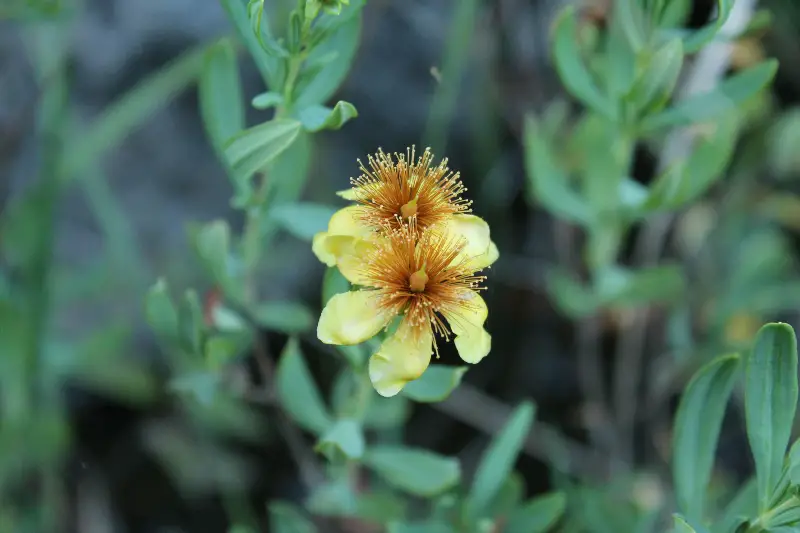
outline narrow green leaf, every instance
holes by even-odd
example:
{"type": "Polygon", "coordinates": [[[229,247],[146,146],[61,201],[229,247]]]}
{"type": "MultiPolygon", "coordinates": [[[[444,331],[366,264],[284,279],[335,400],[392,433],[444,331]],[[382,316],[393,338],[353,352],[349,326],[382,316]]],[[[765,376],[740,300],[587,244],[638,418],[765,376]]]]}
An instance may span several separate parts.
{"type": "Polygon", "coordinates": [[[333,460],[338,454],[342,454],[349,459],[359,459],[363,456],[365,449],[365,442],[363,432],[361,426],[356,420],[348,419],[343,419],[337,421],[321,438],[317,444],[315,449],[326,456],[329,460],[333,460]]]}
{"type": "Polygon", "coordinates": [[[63,151],[65,155],[61,165],[62,180],[67,181],[89,175],[89,168],[103,154],[119,145],[135,128],[139,126],[158,109],[162,108],[197,79],[204,64],[204,49],[193,49],[179,57],[126,92],[117,100],[105,108],[101,116],[96,119],[85,132],[73,138],[63,151]]]}
{"type": "Polygon", "coordinates": [[[184,347],[189,353],[201,355],[204,330],[205,325],[202,307],[197,292],[193,289],[186,289],[182,303],[178,309],[178,325],[180,333],[180,338],[184,347]]]}
{"type": "Polygon", "coordinates": [[[601,93],[594,80],[582,61],[577,34],[577,17],[575,7],[571,6],[564,8],[555,23],[553,49],[555,65],[560,78],[570,93],[590,108],[612,120],[616,120],[617,111],[614,104],[607,95],[601,93]]]}
{"type": "Polygon", "coordinates": [[[219,0],[235,28],[237,34],[243,42],[255,64],[268,86],[275,87],[280,87],[279,67],[281,59],[279,56],[268,53],[262,45],[260,41],[266,42],[270,40],[268,34],[259,40],[262,31],[266,33],[268,28],[267,21],[259,18],[257,30],[260,30],[257,37],[247,11],[247,7],[243,0],[219,0]]]}
{"type": "Polygon", "coordinates": [[[681,516],[676,514],[674,517],[674,526],[673,533],[699,533],[687,522],[685,518],[681,516]]]}
{"type": "Polygon", "coordinates": [[[283,101],[283,98],[281,94],[274,92],[265,92],[255,96],[252,100],[251,104],[255,109],[263,110],[282,105],[283,101]]]}
{"type": "Polygon", "coordinates": [[[314,132],[320,131],[325,129],[332,130],[338,130],[349,120],[358,116],[356,108],[350,103],[343,101],[338,101],[333,109],[319,105],[314,105],[304,108],[299,112],[298,117],[307,131],[314,132]]]}
{"type": "Polygon", "coordinates": [[[294,203],[273,207],[268,216],[280,226],[297,238],[302,240],[311,241],[315,234],[327,230],[329,219],[336,212],[336,208],[325,205],[310,203],[294,203]]]}
{"type": "Polygon", "coordinates": [[[277,370],[276,385],[278,396],[285,410],[300,426],[309,431],[318,435],[328,430],[333,422],[320,393],[305,362],[297,340],[291,337],[281,355],[277,370]]]}
{"type": "Polygon", "coordinates": [[[256,172],[264,168],[264,166],[290,147],[300,131],[301,123],[291,119],[274,119],[272,120],[245,130],[235,136],[226,144],[225,153],[228,160],[240,180],[246,180],[256,172]]]}
{"type": "Polygon", "coordinates": [[[642,116],[660,110],[668,101],[677,83],[683,63],[684,54],[681,39],[672,39],[657,49],[647,63],[647,66],[631,92],[630,98],[642,116]]]}
{"type": "Polygon", "coordinates": [[[591,211],[589,205],[570,186],[566,176],[553,159],[553,150],[533,116],[527,116],[525,122],[524,142],[525,146],[525,167],[532,194],[532,199],[540,202],[555,215],[568,221],[586,225],[591,222],[591,211]]]}
{"type": "Polygon", "coordinates": [[[192,239],[198,257],[206,270],[216,282],[225,288],[229,287],[228,265],[230,241],[230,229],[226,221],[220,219],[211,222],[193,231],[192,239]]]}
{"type": "Polygon", "coordinates": [[[573,279],[570,274],[563,270],[554,268],[547,273],[546,286],[549,295],[560,311],[573,318],[583,317],[593,313],[601,302],[590,288],[573,279]]]}
{"type": "Polygon", "coordinates": [[[676,264],[664,264],[652,267],[646,267],[635,271],[616,266],[604,268],[598,271],[596,283],[597,287],[597,296],[603,304],[623,306],[632,306],[676,301],[685,293],[686,285],[681,266],[676,264]]]}
{"type": "Polygon", "coordinates": [[[729,533],[732,531],[738,531],[737,527],[748,517],[756,516],[758,513],[758,499],[756,479],[753,477],[740,487],[737,493],[724,509],[719,519],[717,519],[712,527],[712,533],[729,533]]]}
{"type": "Polygon", "coordinates": [[[390,484],[401,490],[418,496],[431,497],[441,493],[457,484],[460,478],[460,466],[456,459],[442,456],[426,450],[385,445],[377,445],[369,449],[363,458],[363,462],[390,484]]]}
{"type": "Polygon", "coordinates": [[[790,436],[798,399],[797,364],[797,344],[794,331],[788,324],[770,323],[759,330],[751,353],[747,361],[745,384],[745,412],[748,438],[755,463],[761,512],[765,511],[782,470],[784,457],[790,436]]]}
{"type": "Polygon", "coordinates": [[[387,527],[387,533],[455,533],[456,530],[451,526],[444,522],[438,521],[426,521],[424,522],[390,522],[387,527]]]}
{"type": "Polygon", "coordinates": [[[290,334],[306,332],[314,326],[315,318],[309,309],[304,305],[298,302],[282,301],[269,301],[257,305],[253,311],[254,317],[260,325],[268,329],[290,334]]]}
{"type": "Polygon", "coordinates": [[[447,398],[460,383],[463,375],[469,368],[465,366],[455,367],[439,365],[429,367],[421,377],[407,384],[403,391],[404,395],[418,402],[438,402],[447,398]]]}
{"type": "Polygon", "coordinates": [[[273,533],[316,533],[317,529],[313,524],[299,509],[292,505],[281,501],[275,501],[268,504],[269,514],[269,530],[273,533]]]}
{"type": "Polygon", "coordinates": [[[713,40],[723,26],[727,21],[730,15],[735,0],[716,0],[717,14],[716,19],[706,26],[689,34],[684,43],[684,47],[688,53],[694,53],[700,50],[704,45],[713,40]]]}
{"type": "Polygon", "coordinates": [[[148,291],[145,298],[145,315],[148,323],[163,342],[174,342],[178,336],[178,316],[177,311],[169,295],[166,280],[161,277],[148,291]]]}
{"type": "Polygon", "coordinates": [[[547,533],[562,516],[566,507],[566,495],[560,491],[535,498],[527,502],[521,507],[512,512],[504,529],[508,533],[547,533]]]}
{"type": "Polygon", "coordinates": [[[673,476],[678,507],[686,516],[700,520],[704,517],[704,506],[708,484],[713,466],[719,434],[728,401],[738,374],[740,359],[737,354],[718,357],[700,369],[687,386],[681,400],[676,416],[673,437],[673,476]]]}
{"type": "Polygon", "coordinates": [[[483,518],[488,505],[493,499],[512,470],[517,457],[524,443],[534,419],[534,405],[529,402],[523,402],[512,414],[502,430],[495,437],[488,448],[484,453],[480,462],[465,502],[465,509],[469,517],[473,520],[483,518]]]}
{"type": "Polygon", "coordinates": [[[240,81],[236,54],[232,44],[228,39],[222,39],[209,47],[205,55],[204,67],[200,78],[199,89],[199,99],[201,115],[208,135],[215,149],[221,157],[225,143],[236,134],[243,130],[245,126],[244,107],[242,99],[243,95],[240,81]]]}
{"type": "MultiPolygon", "coordinates": [[[[350,68],[360,41],[361,27],[361,2],[353,2],[353,6],[347,8],[357,11],[349,19],[313,48],[307,59],[307,63],[312,63],[328,55],[333,51],[338,52],[334,59],[325,63],[321,68],[311,75],[302,72],[293,99],[292,109],[302,109],[317,104],[322,104],[333,95],[344,80],[350,68]]],[[[347,15],[343,12],[340,16],[347,15]]]]}
{"type": "Polygon", "coordinates": [[[771,59],[737,73],[719,84],[714,90],[700,94],[679,102],[674,106],[644,119],[640,125],[645,132],[651,132],[668,128],[704,122],[715,119],[737,109],[740,105],[766,86],[773,79],[778,67],[777,60],[771,59]]]}

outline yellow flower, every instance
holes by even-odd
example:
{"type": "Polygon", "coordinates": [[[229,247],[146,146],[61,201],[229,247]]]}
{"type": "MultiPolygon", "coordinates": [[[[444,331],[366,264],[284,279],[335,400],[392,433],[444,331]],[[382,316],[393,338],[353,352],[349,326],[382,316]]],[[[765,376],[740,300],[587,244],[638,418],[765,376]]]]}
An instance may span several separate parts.
{"type": "Polygon", "coordinates": [[[471,256],[464,253],[470,242],[458,233],[449,231],[419,231],[413,222],[408,225],[403,225],[390,230],[373,240],[371,253],[361,257],[361,263],[356,270],[363,289],[335,295],[324,308],[317,329],[318,339],[327,344],[351,345],[360,343],[374,336],[398,316],[403,316],[396,331],[385,340],[369,361],[369,375],[375,389],[383,396],[392,396],[398,393],[406,383],[420,377],[427,367],[436,345],[434,334],[449,340],[452,334],[462,360],[476,364],[490,352],[491,336],[483,327],[488,314],[486,304],[477,291],[482,289],[479,285],[486,277],[475,274],[491,256],[471,256]]]}
{"type": "Polygon", "coordinates": [[[334,214],[326,232],[321,232],[314,237],[312,249],[319,259],[328,266],[338,266],[343,275],[352,283],[360,284],[358,269],[362,257],[373,252],[377,233],[408,226],[412,219],[419,233],[434,226],[440,232],[457,232],[467,239],[463,254],[476,259],[476,270],[492,264],[498,257],[497,249],[489,237],[489,225],[479,217],[469,214],[471,202],[460,197],[465,190],[458,173],[450,172],[445,158],[436,166],[432,166],[433,156],[428,148],[416,159],[413,147],[404,154],[395,153],[393,157],[380,150],[368,158],[368,169],[359,160],[361,175],[350,180],[354,187],[338,194],[344,198],[356,202],[334,214]]]}

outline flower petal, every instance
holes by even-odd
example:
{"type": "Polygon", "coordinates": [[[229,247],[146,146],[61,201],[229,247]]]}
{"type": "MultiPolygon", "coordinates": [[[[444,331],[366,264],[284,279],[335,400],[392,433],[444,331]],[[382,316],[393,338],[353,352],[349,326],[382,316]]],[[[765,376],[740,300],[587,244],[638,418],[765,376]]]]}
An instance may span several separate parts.
{"type": "Polygon", "coordinates": [[[464,334],[456,336],[454,343],[460,356],[465,362],[473,364],[477,363],[489,354],[491,347],[491,336],[484,328],[479,329],[466,335],[464,334]]]}
{"type": "Polygon", "coordinates": [[[375,253],[376,247],[373,241],[365,239],[355,238],[349,238],[350,240],[347,245],[337,249],[337,259],[336,263],[341,273],[351,284],[360,285],[369,285],[369,279],[364,277],[364,266],[369,256],[375,253]]]}
{"type": "Polygon", "coordinates": [[[336,257],[329,248],[328,244],[329,232],[321,232],[314,235],[312,242],[312,250],[316,257],[323,263],[330,267],[335,266],[336,264],[336,257]]]}
{"type": "Polygon", "coordinates": [[[447,237],[454,238],[460,237],[466,239],[466,244],[462,252],[456,260],[457,262],[463,258],[476,258],[487,253],[491,244],[490,233],[490,229],[487,223],[482,219],[474,215],[462,214],[458,214],[452,216],[448,221],[442,224],[442,230],[447,237]]]}
{"type": "Polygon", "coordinates": [[[328,232],[332,235],[344,235],[360,237],[368,235],[371,231],[369,227],[365,226],[360,219],[362,208],[358,205],[350,205],[335,212],[330,219],[328,226],[328,232]]]}
{"type": "Polygon", "coordinates": [[[346,200],[353,201],[357,200],[356,188],[350,188],[345,190],[337,191],[336,195],[346,200]]]}
{"type": "Polygon", "coordinates": [[[472,259],[470,263],[471,267],[478,271],[488,267],[494,263],[499,257],[499,250],[493,241],[490,241],[488,250],[483,254],[472,259]]]}
{"type": "Polygon", "coordinates": [[[475,364],[488,355],[491,348],[491,335],[482,327],[488,316],[488,308],[484,300],[478,293],[470,291],[467,298],[458,308],[448,309],[443,313],[447,319],[452,331],[456,336],[454,342],[461,358],[466,362],[475,364]]]}
{"type": "Polygon", "coordinates": [[[329,300],[322,312],[317,327],[317,336],[323,343],[341,345],[353,345],[361,343],[377,334],[388,322],[391,317],[379,308],[375,294],[371,291],[359,290],[336,294],[329,300]]]}
{"type": "Polygon", "coordinates": [[[404,319],[395,333],[383,342],[378,352],[371,357],[369,363],[369,374],[371,382],[378,393],[386,398],[398,394],[407,383],[420,377],[429,365],[433,350],[432,346],[433,338],[431,329],[427,327],[421,330],[414,330],[404,319]]]}

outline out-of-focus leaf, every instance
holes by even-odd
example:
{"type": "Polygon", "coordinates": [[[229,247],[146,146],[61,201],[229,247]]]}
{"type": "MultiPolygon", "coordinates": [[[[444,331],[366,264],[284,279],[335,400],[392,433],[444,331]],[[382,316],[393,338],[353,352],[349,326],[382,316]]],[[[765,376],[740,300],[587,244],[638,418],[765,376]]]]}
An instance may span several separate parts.
{"type": "Polygon", "coordinates": [[[534,117],[528,115],[525,122],[525,163],[527,176],[530,184],[531,198],[542,203],[550,211],[555,215],[568,221],[587,225],[591,220],[591,210],[587,203],[570,186],[564,173],[557,165],[552,156],[553,151],[549,142],[545,138],[534,117]]]}
{"type": "Polygon", "coordinates": [[[771,126],[768,136],[768,140],[765,144],[768,152],[770,165],[780,177],[786,177],[790,175],[800,175],[800,152],[797,148],[800,144],[800,107],[795,107],[781,113],[771,126]]]}
{"type": "Polygon", "coordinates": [[[194,289],[189,289],[185,291],[182,303],[178,309],[178,327],[180,335],[180,339],[185,349],[192,354],[200,354],[205,326],[203,311],[197,294],[194,289]]]}
{"type": "Polygon", "coordinates": [[[330,218],[336,212],[336,208],[330,206],[305,202],[307,203],[296,203],[277,206],[270,211],[269,217],[287,231],[299,239],[309,241],[313,239],[314,235],[327,229],[330,218]]]}
{"type": "Polygon", "coordinates": [[[517,472],[512,471],[510,475],[508,476],[488,507],[488,515],[498,517],[506,517],[513,511],[518,508],[525,494],[525,485],[524,478],[517,472]]]}
{"type": "Polygon", "coordinates": [[[252,100],[251,104],[255,109],[263,110],[282,105],[283,101],[283,98],[281,94],[274,92],[265,92],[255,96],[252,100]]]}
{"type": "Polygon", "coordinates": [[[676,85],[683,63],[683,48],[681,39],[674,39],[667,42],[657,49],[649,60],[645,69],[640,78],[634,86],[631,92],[630,99],[638,109],[640,114],[644,115],[661,110],[668,101],[676,85]]]}
{"type": "Polygon", "coordinates": [[[355,2],[347,8],[357,12],[352,16],[344,13],[338,16],[350,16],[349,20],[340,26],[313,48],[307,59],[307,63],[312,63],[327,55],[336,50],[337,54],[333,60],[326,63],[312,75],[301,73],[298,81],[293,99],[292,108],[298,110],[317,104],[322,104],[333,95],[345,78],[349,70],[359,43],[361,30],[361,2],[355,2]]]}
{"type": "Polygon", "coordinates": [[[407,420],[411,413],[411,407],[410,403],[407,399],[400,395],[388,398],[375,394],[366,411],[363,422],[366,427],[376,429],[385,429],[394,428],[400,426],[407,420]]]}
{"type": "Polygon", "coordinates": [[[278,396],[285,410],[300,426],[318,435],[328,430],[333,422],[320,393],[305,362],[297,340],[291,337],[284,349],[277,369],[276,382],[278,396]]]}
{"type": "Polygon", "coordinates": [[[250,339],[250,335],[242,332],[241,334],[215,335],[207,339],[204,344],[205,358],[208,367],[212,370],[219,370],[226,366],[228,363],[241,354],[248,346],[250,339]]]}
{"type": "Polygon", "coordinates": [[[232,285],[228,267],[230,249],[230,228],[225,220],[215,220],[191,231],[191,238],[197,255],[202,265],[215,282],[226,290],[236,292],[232,285]]]}
{"type": "Polygon", "coordinates": [[[566,498],[564,493],[557,492],[535,498],[527,502],[521,507],[512,512],[504,530],[508,533],[546,533],[562,516],[566,507],[566,498]]]}
{"type": "Polygon", "coordinates": [[[757,335],[753,348],[747,362],[745,382],[745,412],[748,438],[756,467],[760,512],[766,511],[782,469],[784,457],[790,436],[798,399],[797,357],[797,344],[794,331],[788,324],[773,323],[763,326],[757,335]]]}
{"type": "Polygon", "coordinates": [[[724,509],[720,518],[716,520],[712,528],[712,533],[728,533],[732,531],[738,531],[736,528],[744,521],[746,517],[756,516],[758,513],[758,501],[757,484],[755,478],[752,478],[742,485],[738,492],[724,509]]]}
{"type": "Polygon", "coordinates": [[[334,295],[349,291],[351,287],[349,282],[340,272],[337,267],[328,267],[323,277],[322,292],[322,305],[324,306],[334,295]]]}
{"type": "Polygon", "coordinates": [[[305,504],[308,511],[316,515],[327,516],[360,518],[372,522],[384,523],[399,519],[405,516],[406,503],[405,498],[387,491],[373,489],[368,492],[363,492],[356,493],[346,478],[340,478],[321,485],[314,489],[305,504]]]}
{"type": "Polygon", "coordinates": [[[592,290],[588,287],[573,279],[568,273],[561,269],[553,269],[547,273],[547,282],[546,287],[551,298],[560,310],[569,316],[575,318],[589,315],[595,311],[600,302],[592,290]]]}
{"type": "Polygon", "coordinates": [[[205,56],[204,67],[200,77],[199,90],[200,110],[207,133],[215,149],[221,158],[224,144],[245,127],[244,109],[236,53],[230,41],[226,38],[218,41],[207,48],[205,56]]]}
{"type": "Polygon", "coordinates": [[[217,373],[209,371],[194,371],[190,372],[186,372],[170,380],[169,384],[169,388],[172,392],[189,397],[196,401],[201,405],[208,406],[213,403],[217,395],[220,382],[220,378],[217,373]]]}
{"type": "Polygon", "coordinates": [[[681,400],[675,420],[675,427],[673,435],[673,476],[679,509],[690,518],[702,519],[707,488],[711,474],[720,430],[726,406],[738,374],[740,359],[738,355],[734,354],[716,358],[697,372],[686,388],[681,400]]]}
{"type": "Polygon", "coordinates": [[[447,523],[438,521],[427,521],[423,522],[390,522],[387,526],[387,533],[455,533],[455,529],[447,523]]]}
{"type": "Polygon", "coordinates": [[[277,54],[270,54],[262,46],[261,42],[273,44],[273,42],[268,34],[268,24],[265,17],[258,19],[258,37],[254,31],[251,20],[248,15],[247,7],[244,0],[221,0],[222,5],[233,25],[239,38],[243,41],[251,57],[266,83],[271,87],[280,87],[279,67],[281,59],[277,54]]]}
{"type": "Polygon", "coordinates": [[[777,61],[771,59],[741,71],[722,82],[715,89],[681,101],[669,108],[657,114],[645,118],[640,125],[647,133],[667,128],[688,125],[712,120],[736,110],[742,104],[762,89],[773,79],[778,67],[777,61]]]}
{"type": "Polygon", "coordinates": [[[468,367],[464,366],[455,367],[438,365],[429,367],[421,377],[407,384],[403,391],[404,395],[418,402],[438,402],[447,398],[460,383],[462,378],[468,367]]]}
{"type": "Polygon", "coordinates": [[[247,129],[236,135],[226,143],[225,152],[229,162],[236,173],[238,180],[246,180],[287,149],[293,143],[300,131],[301,123],[291,119],[275,119],[247,129]]]}
{"type": "Polygon", "coordinates": [[[674,518],[674,524],[673,533],[701,533],[692,527],[685,518],[675,513],[674,518]]]}
{"type": "Polygon", "coordinates": [[[518,454],[521,450],[534,419],[534,405],[529,402],[524,402],[512,414],[502,430],[493,439],[488,449],[484,453],[479,464],[468,494],[465,500],[465,510],[469,519],[474,520],[484,518],[488,506],[493,499],[512,470],[518,454]]]}
{"type": "Polygon", "coordinates": [[[390,484],[401,490],[418,496],[431,497],[441,493],[458,483],[461,473],[459,464],[456,459],[442,456],[426,450],[385,445],[377,445],[368,449],[362,461],[390,484]]]}
{"type": "Polygon", "coordinates": [[[356,420],[348,419],[342,419],[335,422],[327,432],[321,437],[316,446],[315,449],[326,456],[331,461],[335,460],[338,455],[342,454],[348,459],[359,459],[363,456],[365,448],[365,442],[362,427],[356,420]]]}
{"type": "Polygon", "coordinates": [[[597,278],[598,296],[602,303],[608,305],[631,306],[642,305],[655,302],[668,302],[678,300],[685,291],[685,282],[681,267],[676,264],[665,264],[653,267],[648,267],[633,271],[620,267],[607,267],[599,272],[597,278]]]}
{"type": "Polygon", "coordinates": [[[105,108],[102,115],[93,122],[86,131],[73,137],[73,141],[65,147],[61,170],[62,179],[67,181],[89,175],[89,167],[104,153],[118,145],[137,127],[156,111],[167,104],[190,84],[196,80],[203,68],[205,53],[205,49],[195,49],[185,53],[129,90],[116,101],[105,108]]]}
{"type": "Polygon", "coordinates": [[[358,116],[356,108],[350,103],[343,101],[338,101],[333,109],[319,105],[315,105],[309,106],[303,109],[298,113],[298,117],[307,131],[314,132],[320,131],[325,129],[332,130],[338,130],[349,120],[358,116]]]}
{"type": "Polygon", "coordinates": [[[686,160],[674,163],[664,172],[658,176],[650,187],[649,194],[639,210],[643,215],[657,211],[676,210],[699,198],[705,192],[721,177],[732,156],[738,136],[739,130],[736,118],[730,115],[710,127],[711,131],[701,136],[691,153],[686,160]]]}
{"type": "Polygon", "coordinates": [[[577,35],[577,16],[574,6],[568,6],[563,11],[555,22],[553,50],[555,65],[560,78],[570,93],[590,108],[612,120],[616,120],[617,111],[616,107],[609,97],[601,92],[582,60],[577,35]]]}
{"type": "Polygon", "coordinates": [[[717,16],[714,21],[700,29],[689,33],[684,40],[684,47],[688,53],[695,53],[715,37],[726,22],[731,12],[735,0],[716,0],[717,16]]]}
{"type": "Polygon", "coordinates": [[[254,316],[260,325],[266,328],[289,334],[300,333],[310,330],[314,326],[315,318],[309,309],[304,305],[298,302],[280,301],[269,301],[257,305],[253,311],[254,316]]]}
{"type": "Polygon", "coordinates": [[[145,298],[145,315],[148,323],[163,342],[172,343],[176,341],[178,337],[178,313],[169,295],[166,281],[161,277],[148,291],[145,298]]]}

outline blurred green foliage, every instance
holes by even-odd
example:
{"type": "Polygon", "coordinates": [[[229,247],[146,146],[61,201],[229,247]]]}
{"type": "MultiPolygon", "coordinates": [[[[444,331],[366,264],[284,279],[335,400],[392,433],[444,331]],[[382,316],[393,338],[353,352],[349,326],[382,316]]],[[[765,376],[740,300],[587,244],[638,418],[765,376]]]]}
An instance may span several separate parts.
{"type": "MultiPolygon", "coordinates": [[[[661,307],[667,312],[667,377],[652,387],[683,390],[671,433],[671,480],[647,500],[646,479],[629,454],[640,362],[619,351],[613,399],[599,398],[618,441],[606,452],[624,465],[607,484],[565,475],[562,458],[551,456],[554,492],[530,495],[514,466],[530,435],[537,435],[534,404],[526,400],[514,409],[485,448],[471,477],[457,459],[403,444],[411,403],[446,402],[460,386],[467,367],[435,366],[393,399],[379,397],[371,388],[364,366],[376,343],[336,348],[340,372],[330,392],[316,382],[305,350],[317,316],[303,302],[263,300],[256,280],[280,230],[306,242],[325,227],[335,207],[302,201],[318,132],[339,130],[359,116],[351,102],[330,100],[350,70],[361,37],[363,1],[299,0],[283,20],[261,0],[221,0],[234,33],[187,52],[129,90],[77,135],[68,96],[70,85],[62,32],[49,18],[65,14],[65,1],[3,3],[0,17],[38,21],[26,35],[27,52],[38,78],[37,131],[40,150],[38,178],[2,214],[0,292],[0,450],[0,532],[55,531],[62,524],[67,498],[62,475],[73,441],[63,384],[74,384],[142,404],[170,398],[172,417],[149,422],[142,430],[143,442],[184,491],[215,493],[228,502],[230,533],[259,530],[256,511],[238,502],[252,476],[246,461],[232,450],[228,437],[262,443],[272,431],[289,446],[309,495],[303,502],[269,501],[268,518],[271,532],[314,532],[329,518],[350,518],[395,533],[500,532],[683,532],[746,533],[791,531],[800,526],[800,440],[791,447],[798,391],[796,334],[786,323],[760,325],[799,301],[800,282],[789,266],[790,251],[782,230],[799,228],[797,197],[776,189],[763,190],[748,176],[767,169],[786,182],[796,177],[800,164],[795,148],[800,132],[796,108],[775,116],[765,89],[776,74],[777,61],[769,59],[738,67],[706,91],[685,95],[678,93],[689,61],[720,40],[737,2],[717,0],[715,18],[701,29],[685,30],[690,1],[622,0],[614,3],[605,26],[588,25],[574,6],[564,8],[552,28],[552,63],[578,112],[561,102],[525,117],[522,144],[527,179],[526,199],[585,237],[579,265],[561,264],[549,271],[546,288],[559,310],[583,326],[633,310],[661,307]],[[238,233],[223,219],[188,227],[187,239],[213,293],[178,290],[162,276],[145,293],[143,311],[169,366],[166,378],[129,353],[131,329],[113,323],[78,341],[61,337],[52,322],[55,311],[71,302],[60,291],[53,251],[58,201],[67,186],[83,186],[109,234],[107,268],[136,262],[122,243],[127,232],[98,169],[98,159],[168,101],[196,82],[206,136],[232,185],[231,205],[243,213],[246,226],[238,233]],[[741,402],[756,473],[753,480],[715,496],[714,463],[726,406],[741,402]],[[641,146],[665,154],[649,184],[635,178],[635,153],[641,146]],[[237,61],[243,49],[262,76],[263,92],[244,95],[237,61]],[[661,262],[663,216],[676,220],[677,258],[661,262]],[[640,249],[656,252],[628,261],[623,246],[636,228],[642,235],[640,249]],[[289,337],[279,354],[270,354],[262,334],[266,329],[289,337]],[[256,361],[261,379],[237,381],[235,371],[251,359],[256,361]],[[247,103],[272,115],[260,124],[246,124],[247,103]],[[670,153],[673,140],[684,148],[670,153]]],[[[443,80],[455,80],[463,71],[466,44],[480,3],[460,2],[445,56],[443,80]]],[[[436,146],[446,145],[446,126],[453,113],[456,83],[448,82],[437,91],[425,136],[436,146]]],[[[333,267],[323,279],[321,304],[350,285],[333,267]]]]}

